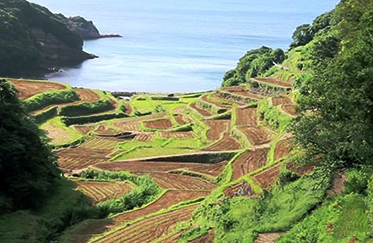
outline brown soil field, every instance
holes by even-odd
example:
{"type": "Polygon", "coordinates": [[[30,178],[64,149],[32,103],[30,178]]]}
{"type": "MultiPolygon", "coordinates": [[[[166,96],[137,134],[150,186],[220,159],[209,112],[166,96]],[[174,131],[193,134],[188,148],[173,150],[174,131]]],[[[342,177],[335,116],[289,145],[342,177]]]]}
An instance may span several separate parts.
{"type": "Polygon", "coordinates": [[[278,142],[275,149],[275,154],[274,156],[275,160],[278,160],[282,158],[288,154],[291,150],[291,141],[290,139],[286,139],[278,142]]]}
{"type": "Polygon", "coordinates": [[[124,105],[126,109],[126,112],[124,112],[128,115],[130,115],[132,113],[133,109],[130,103],[125,103],[125,105],[124,105]]]}
{"type": "Polygon", "coordinates": [[[66,86],[60,84],[48,82],[30,81],[24,80],[8,79],[8,81],[15,85],[16,89],[20,92],[19,93],[18,95],[20,99],[26,99],[34,95],[44,92],[54,90],[59,90],[66,89],[66,86]]]}
{"type": "Polygon", "coordinates": [[[220,108],[229,109],[232,107],[230,105],[226,105],[215,101],[214,100],[213,98],[215,97],[216,99],[216,96],[213,96],[209,97],[209,94],[208,94],[201,96],[201,99],[205,102],[212,104],[220,108]]]}
{"type": "Polygon", "coordinates": [[[202,236],[190,242],[193,243],[212,243],[214,242],[215,234],[214,236],[214,232],[215,231],[211,230],[209,232],[202,236]]]}
{"type": "Polygon", "coordinates": [[[161,172],[155,172],[150,174],[159,186],[164,189],[171,189],[194,190],[207,190],[205,191],[212,190],[216,186],[210,182],[200,178],[189,176],[182,175],[178,174],[174,174],[161,172]]]}
{"type": "Polygon", "coordinates": [[[259,234],[257,240],[256,238],[255,243],[275,243],[279,237],[280,237],[285,234],[283,233],[267,233],[263,234],[259,234]]]}
{"type": "Polygon", "coordinates": [[[265,98],[265,97],[259,94],[254,93],[249,91],[234,91],[232,92],[231,90],[231,94],[232,93],[243,96],[256,100],[260,100],[264,98],[265,98]]]}
{"type": "Polygon", "coordinates": [[[107,162],[108,160],[109,159],[105,156],[108,154],[108,151],[92,150],[81,148],[69,148],[56,152],[59,157],[58,163],[60,167],[60,168],[70,170],[78,170],[83,169],[91,165],[107,162]]]}
{"type": "Polygon", "coordinates": [[[272,100],[272,104],[273,106],[284,105],[291,105],[293,104],[291,100],[292,99],[290,99],[286,97],[273,97],[272,100]]]}
{"type": "Polygon", "coordinates": [[[127,119],[122,119],[114,122],[114,126],[122,131],[140,131],[138,127],[138,121],[131,121],[127,119]]]}
{"type": "Polygon", "coordinates": [[[310,164],[299,166],[297,166],[294,162],[286,165],[286,169],[287,169],[301,176],[302,175],[309,174],[313,172],[314,172],[315,166],[316,165],[310,164]]]}
{"type": "Polygon", "coordinates": [[[135,223],[127,227],[118,230],[98,240],[92,242],[102,242],[109,243],[113,242],[134,243],[139,243],[150,242],[169,233],[173,230],[176,223],[189,220],[191,217],[191,213],[195,210],[197,206],[193,205],[188,207],[187,207],[166,213],[145,219],[135,223]]]}
{"type": "Polygon", "coordinates": [[[201,167],[201,163],[193,163],[171,162],[161,162],[141,161],[125,161],[121,162],[116,162],[99,164],[94,166],[100,169],[112,171],[126,171],[134,173],[155,172],[166,172],[174,170],[183,169],[188,170],[192,168],[201,167]]]}
{"type": "Polygon", "coordinates": [[[154,140],[155,136],[155,134],[153,133],[149,133],[141,132],[143,133],[138,133],[135,138],[135,140],[139,141],[143,141],[143,142],[147,141],[151,141],[154,140]]]}
{"type": "Polygon", "coordinates": [[[79,132],[85,135],[89,133],[91,131],[92,127],[91,125],[74,125],[73,128],[79,132]]]}
{"type": "Polygon", "coordinates": [[[226,132],[221,140],[202,150],[205,151],[224,151],[235,150],[239,150],[242,148],[239,142],[230,135],[229,132],[226,132]]]}
{"type": "Polygon", "coordinates": [[[222,90],[230,92],[239,91],[245,91],[247,90],[247,86],[226,86],[228,87],[223,87],[222,90]]]}
{"type": "Polygon", "coordinates": [[[168,119],[158,119],[160,120],[148,121],[144,122],[144,124],[147,128],[156,129],[168,129],[173,127],[172,122],[168,119]]]}
{"type": "Polygon", "coordinates": [[[183,234],[186,231],[182,231],[180,232],[165,239],[164,239],[162,243],[173,243],[178,242],[181,238],[183,234]]]}
{"type": "MultiPolygon", "coordinates": [[[[160,210],[168,208],[171,206],[184,201],[189,201],[201,197],[205,196],[210,193],[206,191],[196,191],[172,190],[166,192],[163,196],[156,201],[150,204],[145,207],[118,215],[111,219],[107,219],[90,221],[80,227],[73,232],[70,236],[68,242],[71,243],[79,243],[88,242],[91,238],[95,236],[103,233],[114,227],[118,226],[128,221],[134,220],[137,218],[142,217],[160,210]]],[[[169,242],[175,242],[174,240],[169,242]]]]}
{"type": "Polygon", "coordinates": [[[207,132],[207,137],[209,140],[216,141],[222,138],[224,133],[229,129],[229,126],[230,120],[204,120],[204,123],[210,127],[210,128],[207,132]]]}
{"type": "Polygon", "coordinates": [[[101,124],[93,131],[98,135],[114,135],[118,133],[116,132],[110,128],[102,124],[101,124]]]}
{"type": "Polygon", "coordinates": [[[95,101],[100,99],[100,97],[97,93],[92,90],[86,89],[82,89],[78,88],[80,89],[74,89],[75,91],[79,96],[81,101],[84,102],[90,102],[95,101]]]}
{"type": "Polygon", "coordinates": [[[92,150],[106,150],[104,151],[110,150],[110,151],[114,149],[118,143],[118,140],[110,138],[103,138],[99,137],[87,141],[78,147],[89,149],[92,150]]]}
{"type": "Polygon", "coordinates": [[[216,177],[224,170],[224,168],[228,163],[228,161],[224,161],[214,164],[205,164],[190,168],[187,170],[200,173],[205,174],[216,177]]]}
{"type": "Polygon", "coordinates": [[[183,118],[183,115],[179,114],[174,114],[173,116],[179,125],[185,125],[186,124],[183,118]]]}
{"type": "Polygon", "coordinates": [[[295,105],[281,105],[281,109],[285,112],[291,115],[292,116],[296,116],[299,114],[296,112],[296,108],[295,105]]]}
{"type": "Polygon", "coordinates": [[[281,163],[278,164],[260,173],[253,176],[254,181],[262,188],[265,189],[269,189],[271,184],[276,181],[278,175],[280,171],[281,163]]]}
{"type": "Polygon", "coordinates": [[[235,194],[235,193],[239,191],[242,186],[242,185],[243,184],[239,183],[235,185],[225,189],[224,191],[224,195],[229,198],[232,198],[235,194]]]}
{"type": "Polygon", "coordinates": [[[256,78],[252,80],[256,81],[269,84],[277,86],[286,88],[290,88],[292,87],[291,83],[282,81],[277,79],[267,78],[256,78]]]}
{"type": "Polygon", "coordinates": [[[267,161],[268,150],[256,150],[252,151],[249,151],[241,155],[233,164],[233,180],[235,180],[242,176],[261,168],[262,167],[266,165],[267,161]]]}
{"type": "Polygon", "coordinates": [[[195,110],[203,116],[206,117],[207,117],[214,115],[210,112],[206,110],[200,108],[194,103],[192,103],[191,102],[190,107],[195,110]]]}
{"type": "Polygon", "coordinates": [[[271,134],[268,133],[262,129],[258,127],[241,126],[237,126],[238,129],[245,134],[251,145],[255,146],[265,144],[271,141],[271,134]]]}
{"type": "Polygon", "coordinates": [[[237,116],[236,125],[245,125],[255,127],[257,126],[257,109],[255,108],[251,108],[246,107],[242,108],[237,108],[237,116]]]}
{"type": "Polygon", "coordinates": [[[153,203],[144,208],[143,208],[126,213],[124,213],[114,217],[113,219],[119,221],[128,221],[133,220],[139,217],[147,215],[158,211],[162,209],[165,209],[184,201],[189,201],[201,197],[208,195],[210,193],[207,191],[196,191],[174,190],[170,190],[165,193],[162,197],[153,203]]]}
{"type": "Polygon", "coordinates": [[[161,137],[166,138],[195,138],[195,137],[194,133],[190,132],[161,132],[160,135],[161,137]]]}
{"type": "Polygon", "coordinates": [[[77,190],[82,190],[84,194],[88,196],[91,200],[93,204],[107,200],[117,198],[122,195],[132,191],[133,187],[128,184],[123,182],[77,182],[77,190]]]}

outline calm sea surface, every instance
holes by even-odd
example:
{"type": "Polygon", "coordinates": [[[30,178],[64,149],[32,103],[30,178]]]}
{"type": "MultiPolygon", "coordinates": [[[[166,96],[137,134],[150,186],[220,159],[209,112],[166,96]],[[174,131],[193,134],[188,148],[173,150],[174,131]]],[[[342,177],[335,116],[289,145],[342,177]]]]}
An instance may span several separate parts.
{"type": "Polygon", "coordinates": [[[324,12],[331,10],[340,1],[336,0],[312,0],[308,1],[290,0],[190,0],[186,1],[166,0],[104,0],[31,0],[47,7],[53,12],[60,12],[68,16],[80,15],[92,20],[102,33],[117,33],[123,35],[123,38],[102,39],[85,42],[84,49],[88,52],[97,54],[100,58],[86,61],[80,65],[68,68],[64,68],[64,72],[50,76],[49,79],[65,82],[74,86],[108,90],[160,92],[181,92],[202,91],[214,89],[220,86],[224,73],[230,69],[234,68],[239,58],[251,49],[260,47],[264,45],[274,48],[281,48],[286,49],[290,43],[292,34],[296,27],[304,23],[311,23],[314,18],[324,12]]]}

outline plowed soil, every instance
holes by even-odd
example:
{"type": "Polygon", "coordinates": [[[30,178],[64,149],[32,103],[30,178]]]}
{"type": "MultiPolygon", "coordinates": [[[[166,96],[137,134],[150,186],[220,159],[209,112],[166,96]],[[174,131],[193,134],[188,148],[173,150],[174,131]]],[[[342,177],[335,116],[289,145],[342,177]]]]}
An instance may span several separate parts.
{"type": "Polygon", "coordinates": [[[263,234],[259,234],[257,240],[256,238],[255,243],[275,243],[279,237],[280,237],[285,234],[283,233],[267,233],[263,234]]]}
{"type": "Polygon", "coordinates": [[[205,95],[201,96],[201,99],[205,102],[212,104],[220,108],[226,109],[230,109],[232,107],[229,105],[227,105],[214,101],[213,97],[218,98],[215,96],[211,96],[210,98],[208,94],[205,95]]]}
{"type": "Polygon", "coordinates": [[[148,121],[144,122],[144,124],[147,128],[156,129],[168,129],[173,127],[172,122],[168,119],[158,119],[160,120],[148,121]]]}
{"type": "Polygon", "coordinates": [[[215,231],[211,230],[209,232],[202,236],[190,242],[193,243],[212,243],[214,242],[215,234],[214,236],[214,232],[215,231]]]}
{"type": "Polygon", "coordinates": [[[196,172],[200,173],[205,174],[216,177],[222,172],[224,168],[228,163],[228,161],[225,161],[214,164],[207,164],[201,165],[187,169],[190,171],[196,172]]]}
{"type": "Polygon", "coordinates": [[[118,140],[110,138],[95,138],[85,142],[85,143],[79,146],[82,148],[84,148],[92,150],[106,150],[104,151],[110,150],[110,151],[114,149],[118,143],[118,140]]]}
{"type": "Polygon", "coordinates": [[[278,160],[282,158],[288,154],[291,150],[291,140],[289,139],[285,139],[287,140],[282,140],[277,143],[275,150],[275,160],[278,160]]]}
{"type": "Polygon", "coordinates": [[[95,92],[91,90],[87,89],[75,89],[75,91],[79,96],[80,100],[83,102],[90,102],[95,101],[100,99],[100,96],[95,92]]]}
{"type": "Polygon", "coordinates": [[[85,135],[89,133],[91,131],[92,127],[91,125],[74,125],[73,128],[79,132],[85,135]]]}
{"type": "Polygon", "coordinates": [[[255,146],[265,144],[271,141],[272,136],[270,134],[258,127],[240,126],[236,127],[242,132],[243,132],[249,141],[251,145],[255,146]]]}
{"type": "Polygon", "coordinates": [[[150,141],[154,140],[155,136],[155,134],[153,133],[148,133],[142,132],[144,133],[138,133],[135,138],[135,140],[144,142],[149,141],[150,141]]]}
{"type": "Polygon", "coordinates": [[[185,125],[186,124],[184,120],[183,119],[183,115],[179,114],[175,114],[173,115],[175,119],[179,125],[185,125]]]}
{"type": "Polygon", "coordinates": [[[190,190],[211,190],[216,186],[210,182],[207,181],[200,178],[188,176],[177,174],[166,173],[160,172],[154,172],[156,173],[151,173],[151,175],[156,182],[161,188],[166,189],[172,189],[177,190],[175,189],[190,190]]]}
{"type": "Polygon", "coordinates": [[[58,163],[60,168],[70,170],[78,170],[86,168],[91,165],[107,162],[108,160],[107,155],[110,151],[100,150],[91,150],[83,148],[70,148],[68,149],[62,150],[56,153],[59,157],[58,163]]]}
{"type": "Polygon", "coordinates": [[[272,85],[290,89],[292,87],[291,83],[282,81],[277,79],[265,78],[255,78],[254,81],[258,81],[260,84],[260,82],[272,85]]]}
{"type": "Polygon", "coordinates": [[[190,107],[195,110],[203,116],[206,117],[208,117],[214,115],[210,112],[204,109],[199,108],[195,103],[191,103],[193,104],[190,104],[190,107]]]}
{"type": "Polygon", "coordinates": [[[249,151],[241,155],[233,164],[233,180],[235,180],[242,176],[261,168],[261,167],[265,166],[267,162],[268,150],[257,150],[253,151],[249,151]]]}
{"type": "Polygon", "coordinates": [[[222,90],[230,92],[235,91],[246,91],[247,89],[247,87],[245,86],[226,86],[228,87],[223,87],[222,90]]]}
{"type": "Polygon", "coordinates": [[[125,103],[126,112],[124,112],[128,115],[130,115],[131,114],[133,110],[131,104],[129,103],[125,103]]]}
{"type": "Polygon", "coordinates": [[[255,127],[257,126],[257,109],[255,108],[250,108],[244,107],[246,108],[237,108],[237,116],[236,125],[245,125],[255,127]]]}
{"type": "Polygon", "coordinates": [[[239,142],[235,139],[227,132],[226,132],[221,140],[220,140],[209,147],[208,147],[202,150],[207,151],[222,151],[239,150],[242,148],[239,142]]]}
{"type": "Polygon", "coordinates": [[[273,106],[284,105],[291,105],[293,104],[291,100],[292,99],[290,99],[286,97],[273,97],[272,100],[272,104],[273,106]]]}
{"type": "Polygon", "coordinates": [[[114,126],[122,131],[140,131],[138,127],[138,123],[137,121],[119,120],[114,122],[114,126]]]}
{"type": "Polygon", "coordinates": [[[161,132],[160,135],[161,137],[166,138],[195,138],[195,135],[191,132],[161,132]]]}
{"type": "Polygon", "coordinates": [[[294,163],[290,163],[286,165],[286,168],[291,171],[301,176],[302,175],[309,174],[313,172],[315,168],[315,165],[311,164],[304,165],[302,166],[298,166],[294,163]]]}
{"type": "MultiPolygon", "coordinates": [[[[68,243],[79,243],[88,242],[92,237],[96,235],[101,234],[114,227],[120,225],[125,222],[130,221],[143,216],[159,211],[159,210],[168,208],[171,206],[183,201],[189,201],[201,197],[205,196],[210,193],[206,191],[191,191],[175,190],[173,191],[168,191],[159,199],[153,203],[145,207],[115,216],[115,217],[109,220],[100,220],[90,221],[80,227],[70,235],[68,243]]],[[[175,242],[174,240],[169,242],[175,242]]]]}
{"type": "Polygon", "coordinates": [[[114,135],[118,133],[116,132],[110,128],[102,124],[100,124],[95,130],[94,132],[98,135],[104,135],[102,136],[109,135],[114,135]]]}
{"type": "Polygon", "coordinates": [[[282,105],[281,108],[283,111],[291,115],[292,116],[296,116],[299,114],[296,112],[296,108],[295,105],[282,105]]]}
{"type": "Polygon", "coordinates": [[[146,207],[116,216],[114,219],[118,221],[129,221],[148,214],[156,212],[162,209],[165,209],[180,202],[193,200],[194,199],[208,195],[210,193],[207,191],[196,191],[174,190],[170,190],[165,193],[161,198],[146,207]]]}
{"type": "Polygon", "coordinates": [[[142,220],[133,224],[129,226],[118,230],[98,240],[93,242],[111,243],[112,242],[135,243],[139,243],[150,242],[162,236],[166,235],[172,231],[174,227],[177,222],[186,221],[191,218],[191,213],[196,209],[195,205],[191,206],[180,209],[170,212],[166,213],[142,220]]]}
{"type": "Polygon", "coordinates": [[[253,177],[254,181],[262,188],[265,189],[269,189],[270,185],[275,182],[277,178],[280,171],[279,170],[281,166],[281,164],[278,164],[274,166],[254,176],[253,177]]]}
{"type": "Polygon", "coordinates": [[[8,81],[14,84],[16,88],[19,92],[19,95],[18,93],[20,99],[26,99],[34,95],[44,92],[54,90],[61,90],[66,89],[66,86],[60,84],[48,82],[31,81],[23,80],[9,79],[8,81]]]}
{"type": "Polygon", "coordinates": [[[122,182],[77,182],[77,189],[80,190],[91,199],[92,203],[96,204],[96,203],[107,200],[117,198],[120,196],[129,192],[133,189],[129,184],[122,182]]]}
{"type": "Polygon", "coordinates": [[[259,94],[253,93],[249,91],[233,91],[235,92],[230,92],[232,93],[243,96],[256,100],[260,100],[264,98],[265,98],[265,97],[259,94]]]}
{"type": "Polygon", "coordinates": [[[224,133],[228,131],[230,120],[204,120],[204,123],[210,127],[210,128],[207,132],[207,137],[209,140],[216,141],[222,138],[224,133]]]}

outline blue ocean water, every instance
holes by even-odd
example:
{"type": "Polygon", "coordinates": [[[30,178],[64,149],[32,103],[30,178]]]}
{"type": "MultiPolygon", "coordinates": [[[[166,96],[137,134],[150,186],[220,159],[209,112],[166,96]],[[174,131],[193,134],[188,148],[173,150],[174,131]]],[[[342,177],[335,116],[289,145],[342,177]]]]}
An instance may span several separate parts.
{"type": "Polygon", "coordinates": [[[53,12],[62,13],[69,17],[79,15],[92,20],[102,33],[115,33],[123,35],[123,38],[112,38],[86,41],[84,47],[86,51],[97,55],[101,58],[86,61],[80,65],[64,68],[64,72],[48,76],[52,80],[66,82],[73,86],[114,91],[178,92],[204,91],[214,89],[220,86],[224,73],[236,66],[238,59],[251,49],[263,46],[286,49],[290,43],[292,34],[296,27],[305,23],[311,23],[315,17],[334,8],[339,0],[313,0],[309,1],[287,0],[211,0],[207,1],[195,0],[184,1],[166,0],[153,1],[149,0],[139,0],[135,1],[123,0],[66,0],[62,1],[48,0],[31,0],[47,7],[53,12]]]}

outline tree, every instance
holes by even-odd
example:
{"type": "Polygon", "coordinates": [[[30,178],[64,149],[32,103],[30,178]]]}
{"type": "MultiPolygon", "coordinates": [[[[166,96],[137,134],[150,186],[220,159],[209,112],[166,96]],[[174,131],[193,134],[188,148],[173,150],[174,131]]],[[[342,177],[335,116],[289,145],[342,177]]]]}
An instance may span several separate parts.
{"type": "Polygon", "coordinates": [[[373,42],[372,34],[373,30],[372,20],[373,12],[373,0],[351,0],[341,2],[336,11],[336,17],[339,21],[338,28],[338,34],[341,41],[339,53],[333,57],[317,61],[312,79],[308,85],[308,92],[298,102],[304,115],[296,125],[294,131],[296,139],[303,147],[307,149],[310,155],[317,155],[322,154],[326,163],[334,168],[342,168],[355,166],[361,164],[372,163],[373,151],[373,42]]]}
{"type": "Polygon", "coordinates": [[[46,144],[47,140],[44,133],[40,130],[34,122],[25,112],[20,101],[18,100],[17,93],[13,86],[4,79],[0,79],[0,212],[6,211],[4,210],[29,208],[38,206],[52,187],[56,179],[60,177],[59,170],[56,165],[56,156],[52,153],[51,148],[46,144]]]}

